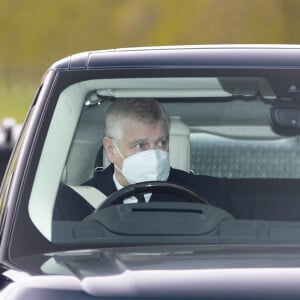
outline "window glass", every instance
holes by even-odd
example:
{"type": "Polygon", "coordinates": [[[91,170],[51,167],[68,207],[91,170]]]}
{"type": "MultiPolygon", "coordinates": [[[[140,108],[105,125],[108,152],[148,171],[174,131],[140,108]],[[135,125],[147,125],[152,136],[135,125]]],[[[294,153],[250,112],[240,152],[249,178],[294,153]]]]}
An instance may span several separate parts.
{"type": "MultiPolygon", "coordinates": [[[[29,203],[29,214],[36,227],[48,240],[58,243],[95,244],[146,243],[150,240],[154,243],[161,243],[160,235],[164,235],[166,242],[186,243],[184,242],[214,243],[234,241],[240,243],[245,242],[244,233],[250,232],[248,242],[255,243],[261,226],[265,241],[270,242],[269,229],[278,226],[278,222],[285,222],[290,226],[291,222],[300,221],[296,208],[299,189],[300,168],[299,164],[298,107],[289,105],[287,110],[282,100],[287,98],[275,88],[271,80],[261,76],[237,77],[216,77],[161,78],[97,79],[79,82],[68,87],[60,95],[51,122],[42,152],[35,178],[29,203]],[[183,176],[181,184],[203,198],[200,206],[181,199],[182,194],[177,190],[175,197],[170,191],[158,193],[156,204],[150,199],[157,191],[147,192],[149,198],[142,204],[128,201],[132,195],[125,196],[121,202],[98,209],[108,197],[103,177],[97,176],[109,168],[113,169],[103,145],[104,131],[104,118],[107,110],[114,101],[127,98],[154,99],[163,106],[170,118],[169,154],[171,167],[169,181],[173,183],[175,176],[183,176]],[[212,218],[206,204],[207,198],[214,212],[212,218]],[[270,228],[263,227],[259,221],[267,221],[270,228]]],[[[283,243],[285,226],[275,240],[283,243]]],[[[118,188],[112,171],[108,182],[118,188]]],[[[143,167],[147,168],[145,159],[143,167]]]]}

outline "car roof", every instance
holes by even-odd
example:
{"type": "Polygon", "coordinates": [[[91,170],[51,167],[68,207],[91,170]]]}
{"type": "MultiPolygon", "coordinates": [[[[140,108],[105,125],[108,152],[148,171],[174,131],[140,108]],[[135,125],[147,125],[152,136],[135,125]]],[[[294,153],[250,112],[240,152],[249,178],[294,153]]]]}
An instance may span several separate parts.
{"type": "Polygon", "coordinates": [[[53,64],[50,69],[53,70],[74,70],[83,69],[88,70],[108,68],[149,67],[174,67],[178,68],[183,67],[207,68],[238,67],[260,68],[277,67],[300,67],[300,45],[285,45],[216,45],[155,47],[125,48],[86,52],[78,53],[60,60],[53,64]]]}

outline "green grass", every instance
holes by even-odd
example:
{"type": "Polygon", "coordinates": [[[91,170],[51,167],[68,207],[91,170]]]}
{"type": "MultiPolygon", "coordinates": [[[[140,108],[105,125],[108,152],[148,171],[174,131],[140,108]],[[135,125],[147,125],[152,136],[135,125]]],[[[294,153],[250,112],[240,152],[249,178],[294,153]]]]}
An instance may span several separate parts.
{"type": "Polygon", "coordinates": [[[5,84],[0,82],[0,120],[6,117],[11,117],[16,119],[19,124],[23,122],[34,96],[35,92],[37,88],[36,84],[25,83],[21,83],[5,84]]]}

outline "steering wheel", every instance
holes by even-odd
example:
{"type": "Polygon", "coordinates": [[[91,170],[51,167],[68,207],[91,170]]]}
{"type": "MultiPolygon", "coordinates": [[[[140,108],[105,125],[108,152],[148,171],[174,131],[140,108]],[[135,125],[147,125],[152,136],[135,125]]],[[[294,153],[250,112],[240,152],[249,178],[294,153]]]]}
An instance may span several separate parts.
{"type": "Polygon", "coordinates": [[[143,182],[129,185],[120,190],[117,191],[110,195],[97,209],[97,211],[99,210],[113,205],[120,204],[124,201],[123,200],[131,196],[135,196],[137,194],[142,194],[155,192],[160,193],[170,193],[185,198],[187,202],[200,203],[208,204],[209,205],[208,201],[189,189],[180,185],[168,182],[160,181],[146,181],[148,182],[143,182]]]}

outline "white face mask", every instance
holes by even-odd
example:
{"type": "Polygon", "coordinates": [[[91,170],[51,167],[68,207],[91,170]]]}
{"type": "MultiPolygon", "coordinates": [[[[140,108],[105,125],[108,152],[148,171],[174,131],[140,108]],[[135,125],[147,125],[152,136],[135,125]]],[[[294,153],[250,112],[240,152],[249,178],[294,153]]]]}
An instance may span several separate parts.
{"type": "Polygon", "coordinates": [[[115,165],[116,167],[123,175],[130,184],[147,181],[166,181],[169,175],[170,169],[169,153],[166,151],[158,149],[154,150],[148,150],[137,153],[130,156],[126,158],[122,155],[117,146],[115,145],[119,153],[123,158],[122,171],[115,165]]]}

